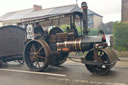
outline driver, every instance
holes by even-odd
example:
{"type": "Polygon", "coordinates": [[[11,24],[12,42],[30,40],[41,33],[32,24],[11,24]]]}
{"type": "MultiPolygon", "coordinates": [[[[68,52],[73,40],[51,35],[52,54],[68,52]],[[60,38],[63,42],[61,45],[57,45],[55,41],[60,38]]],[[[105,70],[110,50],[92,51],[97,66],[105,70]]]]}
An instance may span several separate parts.
{"type": "Polygon", "coordinates": [[[39,39],[44,33],[44,31],[40,24],[38,23],[40,22],[36,22],[35,28],[34,29],[34,33],[35,39],[39,39]]]}

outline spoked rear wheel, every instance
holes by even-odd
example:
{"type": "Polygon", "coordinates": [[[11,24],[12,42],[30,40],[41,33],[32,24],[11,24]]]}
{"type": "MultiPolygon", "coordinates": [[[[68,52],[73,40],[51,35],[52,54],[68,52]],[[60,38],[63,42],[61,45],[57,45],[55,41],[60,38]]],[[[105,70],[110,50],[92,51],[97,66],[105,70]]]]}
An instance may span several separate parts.
{"type": "Polygon", "coordinates": [[[57,54],[53,54],[52,57],[52,61],[51,65],[55,66],[59,66],[63,64],[67,59],[68,55],[68,53],[59,53],[57,54]]]}
{"type": "MultiPolygon", "coordinates": [[[[103,50],[99,50],[98,53],[98,59],[99,59],[101,63],[104,63],[101,65],[97,65],[85,64],[86,68],[92,73],[101,75],[105,74],[109,71],[111,67],[110,68],[110,64],[107,64],[111,62],[110,61],[109,57],[103,50]]],[[[85,60],[96,62],[93,57],[94,55],[93,50],[92,50],[86,55],[85,60]]]]}
{"type": "Polygon", "coordinates": [[[27,65],[31,70],[36,71],[44,71],[48,66],[50,62],[50,58],[49,57],[50,51],[49,47],[45,41],[41,40],[33,40],[29,42],[28,43],[25,48],[24,53],[24,57],[27,65]]]}

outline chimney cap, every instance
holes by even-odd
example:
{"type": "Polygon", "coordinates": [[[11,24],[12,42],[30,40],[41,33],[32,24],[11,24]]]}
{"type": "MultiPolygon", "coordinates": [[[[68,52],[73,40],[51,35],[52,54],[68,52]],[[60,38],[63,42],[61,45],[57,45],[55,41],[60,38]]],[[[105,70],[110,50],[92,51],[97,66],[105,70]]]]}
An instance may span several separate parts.
{"type": "Polygon", "coordinates": [[[42,6],[38,5],[33,5],[34,12],[35,11],[37,11],[42,10],[42,6]]]}

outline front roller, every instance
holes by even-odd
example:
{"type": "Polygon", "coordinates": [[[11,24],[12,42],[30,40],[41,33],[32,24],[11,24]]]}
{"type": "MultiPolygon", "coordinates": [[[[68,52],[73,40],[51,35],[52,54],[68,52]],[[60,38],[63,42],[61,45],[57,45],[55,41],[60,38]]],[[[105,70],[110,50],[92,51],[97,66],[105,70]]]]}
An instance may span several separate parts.
{"type": "Polygon", "coordinates": [[[106,49],[101,49],[97,50],[97,58],[94,57],[95,53],[94,54],[94,50],[89,51],[86,56],[85,59],[85,65],[89,72],[90,71],[92,73],[101,75],[105,74],[110,71],[111,68],[115,65],[118,60],[118,59],[114,51],[110,48],[104,48],[106,49]],[[86,61],[90,61],[94,63],[86,63],[86,61]]]}
{"type": "Polygon", "coordinates": [[[49,59],[50,55],[49,57],[50,53],[50,49],[47,43],[43,40],[33,40],[29,41],[26,45],[26,46],[24,50],[24,58],[26,62],[26,65],[31,69],[29,70],[38,71],[43,71],[47,68],[50,63],[50,57],[49,59]]]}

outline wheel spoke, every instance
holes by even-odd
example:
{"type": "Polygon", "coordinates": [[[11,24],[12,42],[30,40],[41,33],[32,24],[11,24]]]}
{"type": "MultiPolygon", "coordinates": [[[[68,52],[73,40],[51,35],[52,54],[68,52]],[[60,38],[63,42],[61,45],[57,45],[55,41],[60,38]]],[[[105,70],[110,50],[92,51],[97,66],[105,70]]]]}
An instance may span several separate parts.
{"type": "Polygon", "coordinates": [[[31,58],[31,63],[35,63],[37,60],[38,59],[31,58]]]}
{"type": "Polygon", "coordinates": [[[39,56],[37,57],[45,60],[45,57],[43,56],[39,56]]]}
{"type": "Polygon", "coordinates": [[[40,47],[38,51],[37,52],[38,55],[43,47],[40,47]]]}
{"type": "Polygon", "coordinates": [[[40,65],[38,61],[37,60],[37,65],[40,69],[40,65]]]}
{"type": "Polygon", "coordinates": [[[36,48],[34,43],[33,45],[32,43],[31,52],[36,52],[36,48]]]}
{"type": "Polygon", "coordinates": [[[37,67],[38,63],[36,60],[35,64],[36,62],[35,66],[37,67]]]}
{"type": "Polygon", "coordinates": [[[30,57],[33,56],[31,57],[35,56],[34,53],[35,52],[30,52],[30,57]]]}

